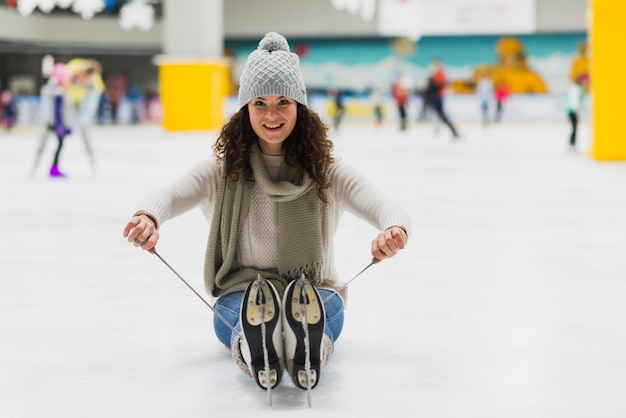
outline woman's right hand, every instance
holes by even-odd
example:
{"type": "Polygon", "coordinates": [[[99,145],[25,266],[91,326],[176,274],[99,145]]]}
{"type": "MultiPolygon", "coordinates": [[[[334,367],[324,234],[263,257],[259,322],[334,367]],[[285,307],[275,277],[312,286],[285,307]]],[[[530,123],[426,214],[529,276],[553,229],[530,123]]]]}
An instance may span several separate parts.
{"type": "Polygon", "coordinates": [[[408,236],[405,229],[403,227],[393,226],[378,234],[376,238],[372,242],[371,247],[372,255],[375,260],[381,261],[385,259],[390,258],[396,255],[398,251],[404,249],[408,241],[408,236]]]}
{"type": "Polygon", "coordinates": [[[137,215],[132,217],[125,227],[122,235],[127,238],[128,242],[133,243],[136,247],[140,247],[145,250],[152,252],[158,241],[159,237],[159,233],[152,219],[145,215],[137,215]]]}

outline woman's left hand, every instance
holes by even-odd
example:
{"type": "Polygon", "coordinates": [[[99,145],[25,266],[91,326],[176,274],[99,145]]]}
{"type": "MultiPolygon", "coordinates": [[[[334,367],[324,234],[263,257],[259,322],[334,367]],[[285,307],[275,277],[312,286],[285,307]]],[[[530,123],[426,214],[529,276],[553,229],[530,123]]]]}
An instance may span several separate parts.
{"type": "Polygon", "coordinates": [[[397,226],[393,226],[378,234],[378,235],[372,242],[371,251],[374,258],[380,261],[395,256],[397,252],[403,249],[408,241],[408,236],[406,232],[403,228],[397,226]]]}

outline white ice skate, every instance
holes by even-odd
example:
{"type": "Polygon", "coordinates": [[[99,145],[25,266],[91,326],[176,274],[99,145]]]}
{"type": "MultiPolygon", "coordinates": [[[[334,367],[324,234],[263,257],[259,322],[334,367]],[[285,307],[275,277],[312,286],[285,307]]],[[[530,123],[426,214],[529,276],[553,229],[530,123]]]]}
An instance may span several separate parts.
{"type": "Polygon", "coordinates": [[[284,365],[283,354],[282,325],[280,311],[280,300],[276,289],[268,280],[258,277],[255,281],[251,282],[244,295],[241,307],[241,321],[242,333],[239,343],[239,351],[252,376],[261,388],[270,390],[279,384],[282,377],[284,365]]]}

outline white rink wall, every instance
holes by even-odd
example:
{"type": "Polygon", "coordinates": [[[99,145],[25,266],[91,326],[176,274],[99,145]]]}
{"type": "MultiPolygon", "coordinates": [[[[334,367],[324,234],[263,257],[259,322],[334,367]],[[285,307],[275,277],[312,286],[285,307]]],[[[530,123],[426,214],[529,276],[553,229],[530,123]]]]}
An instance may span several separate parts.
{"type": "MultiPolygon", "coordinates": [[[[512,95],[504,105],[503,120],[533,122],[558,121],[567,120],[566,107],[566,99],[564,94],[544,94],[540,95],[512,95]]],[[[444,108],[454,122],[481,122],[480,105],[476,96],[464,94],[447,94],[445,101],[444,108]]],[[[372,105],[369,96],[365,95],[346,96],[344,103],[347,109],[344,122],[371,123],[374,117],[373,110],[367,111],[372,105]],[[350,108],[357,108],[359,114],[355,115],[350,108]]],[[[22,125],[38,125],[40,122],[39,97],[21,97],[17,99],[18,115],[18,123],[22,125]]],[[[118,111],[118,119],[120,124],[132,124],[133,107],[141,112],[144,107],[142,102],[132,102],[127,99],[121,102],[118,111]]],[[[331,103],[329,97],[325,95],[312,95],[309,100],[309,105],[322,115],[328,115],[331,103]]],[[[387,94],[384,98],[385,120],[389,122],[397,121],[398,115],[395,105],[391,96],[387,94]]],[[[420,112],[422,104],[420,97],[413,95],[408,110],[409,121],[416,121],[420,112]]],[[[226,118],[237,110],[238,103],[236,97],[229,97],[226,101],[224,110],[226,118]]],[[[590,100],[586,101],[581,119],[588,120],[590,109],[590,100]]],[[[162,110],[159,103],[155,102],[153,108],[153,113],[160,114],[162,110]]],[[[492,105],[490,112],[493,113],[496,106],[492,105]]],[[[109,123],[105,118],[105,124],[109,123]]]]}

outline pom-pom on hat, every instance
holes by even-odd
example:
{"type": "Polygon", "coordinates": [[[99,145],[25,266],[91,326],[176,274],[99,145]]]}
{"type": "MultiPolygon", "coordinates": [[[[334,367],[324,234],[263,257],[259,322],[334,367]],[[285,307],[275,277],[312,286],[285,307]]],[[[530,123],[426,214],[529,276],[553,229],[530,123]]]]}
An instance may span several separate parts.
{"type": "Polygon", "coordinates": [[[306,89],[299,65],[299,58],[296,54],[291,52],[287,40],[280,34],[273,32],[268,32],[260,42],[258,48],[249,55],[243,69],[240,81],[238,99],[241,108],[254,98],[267,95],[278,95],[290,97],[303,105],[307,105],[306,89]]]}

